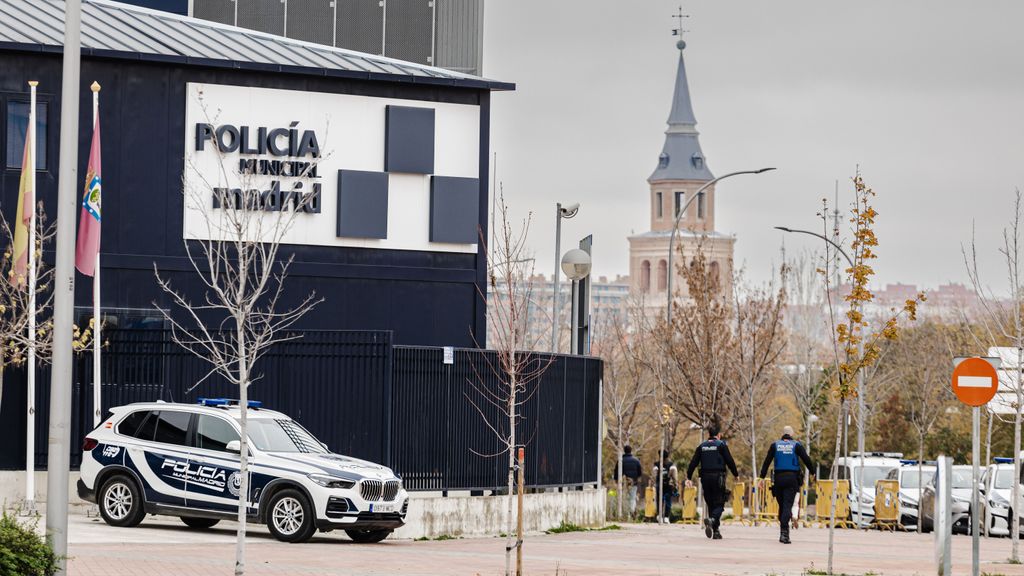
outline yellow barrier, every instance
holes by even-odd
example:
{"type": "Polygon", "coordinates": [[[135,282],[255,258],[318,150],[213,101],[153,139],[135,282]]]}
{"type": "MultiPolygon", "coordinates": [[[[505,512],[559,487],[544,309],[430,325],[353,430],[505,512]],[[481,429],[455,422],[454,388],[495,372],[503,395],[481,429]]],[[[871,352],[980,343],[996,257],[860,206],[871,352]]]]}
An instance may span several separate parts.
{"type": "Polygon", "coordinates": [[[657,514],[656,491],[654,487],[649,486],[645,489],[644,498],[644,513],[645,519],[654,519],[657,514]]]}
{"type": "Polygon", "coordinates": [[[745,525],[749,523],[745,517],[744,502],[746,495],[746,483],[734,483],[732,490],[732,521],[745,525]]]}
{"type": "Polygon", "coordinates": [[[682,516],[681,523],[686,524],[694,524],[698,523],[697,504],[697,487],[684,487],[682,497],[682,516]]]}
{"type": "MultiPolygon", "coordinates": [[[[822,526],[828,526],[830,522],[830,515],[833,480],[818,480],[815,489],[816,493],[815,520],[822,526]]],[[[850,519],[850,504],[849,499],[850,491],[849,480],[836,480],[837,492],[835,522],[835,527],[855,528],[854,524],[850,519]]]]}
{"type": "Polygon", "coordinates": [[[778,503],[771,491],[772,483],[770,480],[765,480],[757,486],[755,493],[756,497],[756,511],[753,513],[755,521],[764,521],[770,522],[778,520],[778,503]]]}
{"type": "Polygon", "coordinates": [[[893,530],[904,529],[900,523],[899,494],[899,485],[897,480],[877,480],[875,490],[874,512],[875,516],[872,524],[882,530],[893,530]]]}

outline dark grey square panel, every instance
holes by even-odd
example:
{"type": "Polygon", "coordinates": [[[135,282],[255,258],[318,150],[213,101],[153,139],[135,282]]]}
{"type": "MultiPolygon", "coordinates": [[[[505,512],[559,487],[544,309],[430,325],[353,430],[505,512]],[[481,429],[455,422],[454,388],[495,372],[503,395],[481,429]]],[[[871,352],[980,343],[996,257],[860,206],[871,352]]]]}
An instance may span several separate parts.
{"type": "Polygon", "coordinates": [[[383,172],[358,171],[354,170],[339,170],[338,181],[337,237],[383,239],[387,238],[388,200],[388,174],[383,172]]]}
{"type": "Polygon", "coordinates": [[[480,186],[478,179],[472,178],[433,176],[431,180],[430,215],[430,241],[449,243],[476,243],[480,241],[479,222],[479,208],[480,186]]]}
{"type": "Polygon", "coordinates": [[[385,170],[390,172],[426,174],[432,174],[434,170],[435,114],[434,109],[397,106],[388,105],[386,112],[385,170]]]}

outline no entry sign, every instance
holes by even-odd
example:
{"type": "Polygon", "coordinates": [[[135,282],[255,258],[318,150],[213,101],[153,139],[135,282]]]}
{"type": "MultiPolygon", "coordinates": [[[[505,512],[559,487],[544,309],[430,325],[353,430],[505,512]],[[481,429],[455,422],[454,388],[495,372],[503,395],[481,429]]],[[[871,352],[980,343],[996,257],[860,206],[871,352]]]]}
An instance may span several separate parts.
{"type": "Polygon", "coordinates": [[[986,360],[978,357],[972,357],[962,361],[955,367],[952,378],[952,388],[957,397],[964,403],[968,405],[978,407],[986,404],[995,396],[998,386],[997,372],[994,366],[986,360]]]}

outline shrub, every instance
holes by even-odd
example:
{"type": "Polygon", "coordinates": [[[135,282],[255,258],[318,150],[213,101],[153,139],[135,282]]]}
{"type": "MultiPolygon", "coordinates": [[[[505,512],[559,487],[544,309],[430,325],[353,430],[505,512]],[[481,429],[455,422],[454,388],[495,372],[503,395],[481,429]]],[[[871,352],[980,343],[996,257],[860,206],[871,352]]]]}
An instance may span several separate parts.
{"type": "Polygon", "coordinates": [[[0,519],[0,574],[26,576],[52,576],[58,570],[58,559],[49,544],[35,530],[38,520],[28,524],[23,524],[5,510],[0,519]]]}

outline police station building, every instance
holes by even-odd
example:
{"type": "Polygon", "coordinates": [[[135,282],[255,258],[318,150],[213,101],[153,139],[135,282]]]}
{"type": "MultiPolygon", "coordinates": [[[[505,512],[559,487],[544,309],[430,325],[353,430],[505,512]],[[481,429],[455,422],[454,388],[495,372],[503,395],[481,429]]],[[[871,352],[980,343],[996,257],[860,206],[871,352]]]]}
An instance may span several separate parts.
{"type": "MultiPolygon", "coordinates": [[[[154,281],[154,265],[187,291],[200,289],[185,255],[183,240],[202,238],[203,210],[217,210],[213,202],[190,203],[187,191],[217,184],[223,169],[261,192],[262,208],[272,210],[302,199],[304,209],[285,239],[285,255],[295,255],[285,292],[298,299],[314,291],[325,300],[299,324],[302,329],[391,329],[398,344],[471,346],[484,341],[485,311],[479,289],[484,286],[485,266],[479,231],[486,230],[490,92],[515,86],[440,69],[285,38],[103,0],[83,1],[79,174],[84,174],[92,123],[90,84],[99,82],[103,159],[102,308],[122,326],[152,322],[160,316],[145,312],[168,303],[154,281]]],[[[16,204],[30,80],[39,81],[39,195],[49,216],[55,215],[64,2],[53,0],[6,0],[0,4],[0,98],[6,167],[0,186],[0,200],[9,222],[16,204]]],[[[88,278],[79,277],[77,305],[92,305],[88,278]]]]}

